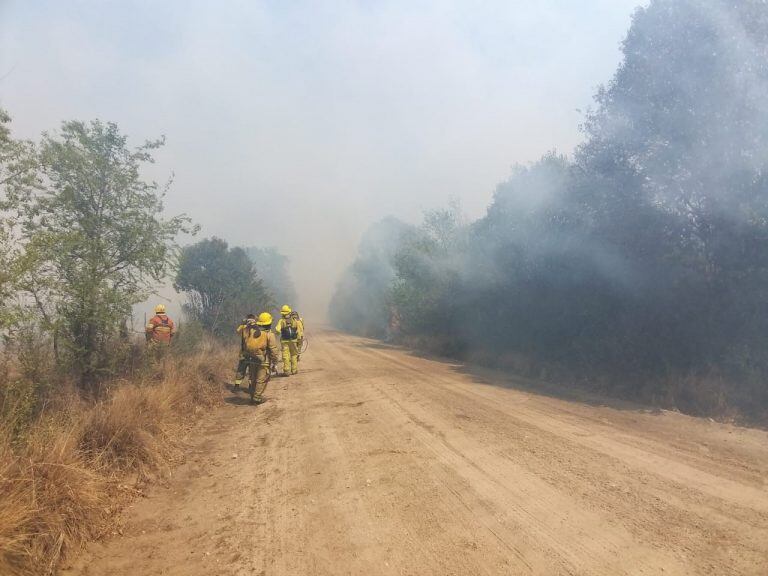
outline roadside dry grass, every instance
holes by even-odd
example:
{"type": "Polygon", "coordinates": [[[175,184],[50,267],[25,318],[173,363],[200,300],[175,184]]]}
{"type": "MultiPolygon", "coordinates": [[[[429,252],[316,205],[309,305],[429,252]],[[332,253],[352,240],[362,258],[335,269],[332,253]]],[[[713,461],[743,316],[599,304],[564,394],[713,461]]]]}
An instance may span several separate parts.
{"type": "Polygon", "coordinates": [[[167,359],[164,368],[135,381],[119,381],[112,383],[105,400],[88,404],[71,393],[34,421],[20,440],[0,422],[0,575],[21,576],[51,574],[66,555],[78,550],[85,542],[98,536],[112,524],[121,506],[145,483],[163,477],[179,454],[181,433],[203,412],[211,409],[221,400],[222,382],[231,359],[227,351],[208,346],[195,355],[167,359]]]}

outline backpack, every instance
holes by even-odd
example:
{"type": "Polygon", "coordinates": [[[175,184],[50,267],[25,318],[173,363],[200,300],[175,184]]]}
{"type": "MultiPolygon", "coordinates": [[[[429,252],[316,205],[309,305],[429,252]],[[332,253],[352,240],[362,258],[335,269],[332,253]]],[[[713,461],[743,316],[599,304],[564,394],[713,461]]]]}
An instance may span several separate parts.
{"type": "Polygon", "coordinates": [[[242,334],[243,342],[243,347],[245,351],[254,356],[262,356],[267,348],[267,338],[268,332],[261,330],[257,325],[247,325],[244,329],[242,334]]]}
{"type": "Polygon", "coordinates": [[[282,340],[296,340],[298,337],[298,328],[296,319],[291,314],[290,316],[282,318],[281,337],[282,340]]]}
{"type": "Polygon", "coordinates": [[[147,338],[154,342],[160,342],[169,344],[173,335],[173,323],[170,318],[164,315],[155,315],[149,322],[146,329],[147,331],[147,338]]]}
{"type": "Polygon", "coordinates": [[[169,334],[172,330],[170,326],[170,322],[168,316],[162,316],[158,315],[154,317],[160,321],[160,324],[155,324],[153,328],[154,331],[160,333],[165,334],[169,334]]]}

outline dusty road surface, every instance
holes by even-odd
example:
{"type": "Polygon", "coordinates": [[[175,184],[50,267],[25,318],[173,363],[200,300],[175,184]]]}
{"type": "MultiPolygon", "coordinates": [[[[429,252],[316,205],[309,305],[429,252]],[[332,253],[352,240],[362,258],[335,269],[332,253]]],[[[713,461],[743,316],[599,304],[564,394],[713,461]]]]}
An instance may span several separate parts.
{"type": "Polygon", "coordinates": [[[233,400],[201,427],[185,464],[176,471],[168,486],[156,489],[129,510],[123,535],[92,546],[67,575],[372,575],[597,575],[768,574],[768,435],[671,413],[653,413],[628,406],[606,406],[584,399],[559,400],[555,395],[535,393],[499,373],[473,373],[458,365],[422,358],[370,341],[327,332],[315,335],[298,377],[272,381],[267,404],[255,408],[233,400]]]}

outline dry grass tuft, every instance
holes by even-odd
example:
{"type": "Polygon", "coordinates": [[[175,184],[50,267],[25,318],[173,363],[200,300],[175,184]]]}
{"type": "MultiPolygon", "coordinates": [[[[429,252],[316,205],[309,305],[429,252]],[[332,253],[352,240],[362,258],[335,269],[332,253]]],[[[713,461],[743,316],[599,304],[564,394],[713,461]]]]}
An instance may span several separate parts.
{"type": "Polygon", "coordinates": [[[114,383],[108,398],[95,404],[87,404],[72,396],[34,422],[20,442],[13,431],[0,427],[0,575],[23,576],[53,573],[62,557],[98,535],[114,516],[119,504],[118,485],[125,482],[143,482],[163,474],[178,452],[180,435],[196,414],[215,405],[221,398],[221,373],[231,359],[226,353],[208,348],[200,354],[167,361],[162,373],[138,382],[114,383]]]}

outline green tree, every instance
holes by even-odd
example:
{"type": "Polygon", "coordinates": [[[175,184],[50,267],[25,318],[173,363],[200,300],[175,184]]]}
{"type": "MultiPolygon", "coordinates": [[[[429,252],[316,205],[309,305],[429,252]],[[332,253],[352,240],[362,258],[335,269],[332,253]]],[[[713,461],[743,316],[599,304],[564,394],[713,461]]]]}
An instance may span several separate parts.
{"type": "Polygon", "coordinates": [[[426,213],[422,225],[416,230],[404,236],[393,258],[395,273],[391,297],[400,319],[402,330],[413,334],[430,336],[441,333],[447,321],[452,318],[456,307],[456,298],[460,293],[467,246],[468,230],[458,205],[452,205],[445,209],[433,210],[426,213]]]}
{"type": "Polygon", "coordinates": [[[96,120],[89,123],[76,121],[64,122],[58,134],[44,135],[40,149],[40,159],[43,189],[30,196],[25,205],[22,233],[27,245],[27,259],[37,264],[26,276],[24,286],[33,296],[50,327],[65,345],[70,359],[83,387],[95,393],[100,376],[109,364],[109,344],[131,313],[131,306],[146,299],[156,284],[164,279],[174,263],[174,239],[181,232],[192,232],[188,217],[178,216],[166,219],[162,216],[165,187],[144,180],[141,175],[142,166],[153,161],[152,152],[163,144],[163,140],[151,141],[132,149],[115,124],[96,120]]]}
{"type": "Polygon", "coordinates": [[[174,284],[175,289],[186,294],[187,302],[184,306],[185,313],[191,318],[200,322],[206,330],[218,336],[230,335],[234,326],[248,313],[256,313],[273,308],[275,303],[256,274],[253,264],[243,249],[238,247],[230,248],[224,240],[215,238],[205,239],[184,248],[181,253],[180,263],[174,284]]]}
{"type": "Polygon", "coordinates": [[[24,268],[22,244],[18,225],[20,211],[32,190],[38,185],[37,159],[35,149],[31,142],[17,140],[12,137],[9,125],[11,121],[10,116],[0,108],[0,333],[10,327],[18,317],[18,309],[8,305],[16,291],[18,278],[22,275],[24,268]]]}
{"type": "Polygon", "coordinates": [[[656,0],[637,12],[623,46],[624,60],[610,84],[597,95],[598,109],[587,118],[587,141],[576,158],[591,184],[586,198],[596,215],[596,231],[620,249],[624,258],[645,277],[647,299],[639,316],[655,319],[650,334],[679,369],[695,371],[706,365],[724,367],[733,351],[768,370],[768,357],[758,351],[766,346],[766,283],[768,275],[768,105],[765,95],[768,78],[768,9],[763,1],[695,0],[656,0]]]}

